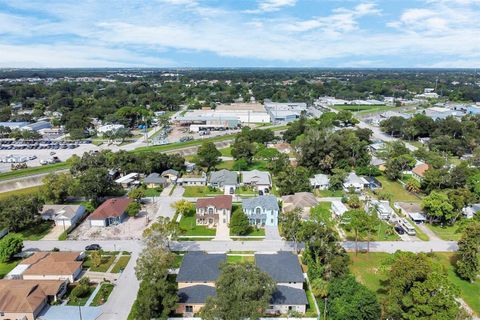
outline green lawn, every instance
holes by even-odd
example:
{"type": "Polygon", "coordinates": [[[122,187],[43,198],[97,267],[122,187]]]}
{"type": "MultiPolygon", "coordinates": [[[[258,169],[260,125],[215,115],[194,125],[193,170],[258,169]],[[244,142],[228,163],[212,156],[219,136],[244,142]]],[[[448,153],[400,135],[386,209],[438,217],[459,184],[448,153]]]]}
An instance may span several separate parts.
{"type": "MultiPolygon", "coordinates": [[[[245,169],[248,170],[255,170],[268,171],[267,168],[267,161],[263,160],[255,160],[254,162],[245,169]]],[[[218,166],[217,164],[216,169],[219,170],[223,169],[232,170],[234,165],[234,161],[232,160],[225,160],[227,161],[222,161],[218,166]]]]}
{"type": "Polygon", "coordinates": [[[182,216],[182,217],[179,223],[179,226],[181,230],[183,236],[215,236],[216,232],[216,230],[214,229],[210,229],[204,226],[197,226],[196,223],[196,219],[194,213],[193,215],[187,216],[182,216]]]}
{"type": "Polygon", "coordinates": [[[32,187],[15,190],[11,191],[3,192],[0,193],[0,200],[3,199],[7,198],[13,195],[28,195],[36,193],[40,190],[40,186],[34,186],[36,187],[32,187]]]}
{"type": "Polygon", "coordinates": [[[168,151],[180,148],[184,148],[194,146],[198,146],[205,142],[215,142],[229,140],[235,138],[236,134],[227,134],[225,135],[197,140],[193,140],[184,142],[180,142],[163,145],[155,146],[141,147],[134,150],[133,152],[137,153],[142,152],[152,152],[150,151],[161,152],[168,151]]]}
{"type": "Polygon", "coordinates": [[[216,190],[212,190],[210,189],[206,186],[188,186],[184,187],[185,191],[183,195],[183,197],[202,197],[220,195],[224,193],[220,190],[218,189],[216,190]]]}
{"type": "Polygon", "coordinates": [[[114,288],[114,285],[110,283],[105,283],[101,284],[101,287],[95,296],[90,305],[91,306],[99,306],[104,304],[107,300],[114,288]]]}
{"type": "Polygon", "coordinates": [[[23,169],[12,171],[0,173],[0,180],[4,180],[22,177],[32,175],[45,173],[52,172],[60,170],[69,169],[69,164],[65,162],[53,164],[39,166],[23,169]]]}
{"type": "Polygon", "coordinates": [[[223,148],[218,150],[221,152],[222,156],[226,157],[230,157],[232,156],[231,152],[232,148],[230,147],[226,147],[228,148],[223,148]]]}
{"type": "Polygon", "coordinates": [[[130,256],[121,256],[118,261],[112,269],[111,272],[114,273],[119,273],[126,268],[127,265],[130,260],[130,256]]]}
{"type": "MultiPolygon", "coordinates": [[[[350,269],[357,279],[357,280],[365,285],[370,289],[381,295],[383,294],[381,282],[386,280],[385,274],[380,271],[381,263],[390,255],[387,253],[371,253],[359,254],[356,257],[354,253],[349,253],[350,259],[351,257],[350,269]]],[[[460,289],[460,297],[464,299],[469,306],[478,314],[480,314],[480,299],[478,299],[480,290],[480,279],[478,279],[473,283],[460,279],[456,274],[452,263],[455,258],[454,253],[436,252],[433,259],[445,267],[450,281],[460,289]]]]}
{"type": "Polygon", "coordinates": [[[307,305],[305,316],[308,317],[317,317],[317,313],[315,308],[314,299],[312,292],[310,291],[306,285],[304,285],[304,287],[308,302],[308,307],[307,305]]]}
{"type": "Polygon", "coordinates": [[[93,267],[91,261],[90,257],[87,255],[83,265],[85,268],[89,268],[90,271],[97,272],[106,272],[113,263],[115,259],[115,255],[102,255],[101,260],[101,264],[97,267],[93,267]]]}
{"type": "Polygon", "coordinates": [[[443,240],[454,241],[458,241],[461,237],[462,233],[460,232],[456,232],[458,228],[456,225],[450,226],[445,226],[443,227],[439,225],[425,224],[428,228],[429,228],[439,237],[443,240]]]}
{"type": "MultiPolygon", "coordinates": [[[[68,306],[85,306],[86,303],[94,291],[97,285],[95,284],[91,284],[93,285],[90,285],[88,294],[85,297],[76,299],[75,301],[71,300],[70,299],[67,303],[68,306]]],[[[71,292],[76,285],[69,285],[68,288],[66,295],[67,298],[69,298],[71,292]]]]}
{"type": "MultiPolygon", "coordinates": [[[[53,227],[54,225],[53,221],[48,221],[42,220],[42,221],[33,226],[27,228],[23,230],[14,233],[23,236],[23,240],[34,241],[40,240],[41,239],[47,234],[48,234],[53,227]]],[[[10,232],[11,234],[15,232],[10,232]]]]}
{"type": "Polygon", "coordinates": [[[333,108],[340,111],[341,110],[345,110],[353,112],[364,111],[369,111],[377,109],[380,107],[387,107],[384,105],[355,105],[349,104],[351,105],[334,105],[333,108]]]}
{"type": "Polygon", "coordinates": [[[146,189],[145,190],[145,197],[155,197],[160,196],[161,192],[162,191],[159,191],[155,188],[148,188],[146,189]]]}
{"type": "Polygon", "coordinates": [[[174,262],[174,268],[178,268],[180,267],[183,260],[183,255],[176,254],[174,262]]]}
{"type": "Polygon", "coordinates": [[[240,256],[228,255],[227,258],[227,263],[254,263],[254,256],[240,256]]]}
{"type": "Polygon", "coordinates": [[[369,114],[382,112],[385,111],[392,110],[393,108],[394,107],[386,106],[377,106],[373,108],[368,110],[362,110],[358,112],[355,112],[355,114],[360,115],[365,115],[369,114]]]}
{"type": "Polygon", "coordinates": [[[21,260],[22,259],[17,259],[10,262],[0,263],[0,279],[4,278],[8,273],[18,265],[21,260]]]}
{"type": "Polygon", "coordinates": [[[417,202],[421,201],[417,196],[411,193],[404,189],[402,185],[397,181],[390,181],[387,177],[383,176],[376,177],[382,184],[382,188],[377,190],[379,191],[386,192],[392,195],[392,201],[400,201],[417,202]]]}
{"type": "Polygon", "coordinates": [[[334,190],[336,191],[328,190],[321,190],[318,189],[314,190],[314,195],[318,197],[341,197],[344,195],[344,191],[342,190],[334,190]]]}
{"type": "Polygon", "coordinates": [[[219,164],[216,167],[217,170],[225,169],[230,170],[232,170],[234,163],[234,161],[232,160],[226,160],[228,161],[223,161],[219,164]]]}

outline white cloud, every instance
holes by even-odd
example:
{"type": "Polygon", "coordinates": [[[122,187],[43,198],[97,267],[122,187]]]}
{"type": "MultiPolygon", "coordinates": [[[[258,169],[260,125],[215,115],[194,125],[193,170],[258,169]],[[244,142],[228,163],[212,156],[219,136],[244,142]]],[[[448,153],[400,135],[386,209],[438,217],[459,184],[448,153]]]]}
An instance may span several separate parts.
{"type": "Polygon", "coordinates": [[[273,12],[278,11],[285,7],[291,7],[296,5],[297,1],[298,0],[260,0],[258,3],[258,8],[253,10],[246,10],[243,12],[248,13],[252,13],[256,14],[266,12],[273,12]]]}

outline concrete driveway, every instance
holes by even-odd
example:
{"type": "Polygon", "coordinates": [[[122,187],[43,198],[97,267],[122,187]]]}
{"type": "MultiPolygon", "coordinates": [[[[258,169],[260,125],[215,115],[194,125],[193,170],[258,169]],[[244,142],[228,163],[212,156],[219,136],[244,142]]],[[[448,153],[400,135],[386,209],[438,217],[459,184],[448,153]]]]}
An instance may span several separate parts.
{"type": "Polygon", "coordinates": [[[54,226],[47,235],[46,235],[41,239],[44,240],[58,240],[59,236],[64,232],[64,227],[62,226],[54,226]]]}

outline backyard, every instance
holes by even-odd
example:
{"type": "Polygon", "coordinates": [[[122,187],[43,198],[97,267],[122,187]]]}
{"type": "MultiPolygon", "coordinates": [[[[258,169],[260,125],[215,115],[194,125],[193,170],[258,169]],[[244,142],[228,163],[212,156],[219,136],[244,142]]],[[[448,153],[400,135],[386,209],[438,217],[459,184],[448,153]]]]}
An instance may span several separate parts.
{"type": "Polygon", "coordinates": [[[71,297],[72,290],[79,284],[72,284],[68,286],[68,289],[65,297],[68,299],[67,305],[70,306],[85,306],[86,303],[94,291],[97,285],[98,284],[90,284],[88,292],[84,297],[72,298],[74,297],[71,297]]]}
{"type": "Polygon", "coordinates": [[[36,241],[41,239],[50,232],[54,225],[53,221],[50,221],[42,220],[37,223],[29,227],[24,229],[17,232],[10,232],[10,234],[18,234],[22,236],[23,240],[34,241],[36,241]]]}
{"type": "Polygon", "coordinates": [[[185,186],[184,189],[185,190],[183,196],[186,197],[203,197],[219,195],[223,194],[222,190],[216,189],[210,189],[209,187],[205,186],[185,186]]]}

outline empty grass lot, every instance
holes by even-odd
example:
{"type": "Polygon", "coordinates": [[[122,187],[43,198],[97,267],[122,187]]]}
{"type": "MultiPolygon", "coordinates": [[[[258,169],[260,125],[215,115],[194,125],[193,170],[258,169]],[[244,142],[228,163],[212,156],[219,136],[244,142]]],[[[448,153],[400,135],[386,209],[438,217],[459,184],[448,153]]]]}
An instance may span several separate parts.
{"type": "Polygon", "coordinates": [[[53,221],[48,221],[42,220],[42,221],[34,225],[27,228],[14,233],[15,232],[10,232],[12,235],[12,233],[17,234],[22,236],[23,240],[34,241],[40,240],[41,239],[50,232],[54,225],[53,221]]]}
{"type": "MultiPolygon", "coordinates": [[[[382,262],[391,255],[387,253],[374,253],[358,254],[356,257],[354,253],[349,253],[350,258],[351,258],[350,269],[356,277],[358,281],[362,283],[375,292],[381,297],[385,293],[382,289],[382,282],[387,279],[386,275],[381,270],[382,262]]],[[[478,314],[480,314],[480,300],[478,297],[480,290],[480,279],[478,279],[472,283],[460,279],[456,274],[452,263],[455,261],[455,257],[454,253],[437,252],[432,259],[443,266],[447,272],[449,280],[459,289],[461,298],[478,314]]]]}
{"type": "Polygon", "coordinates": [[[114,285],[110,283],[105,283],[101,284],[101,287],[95,296],[90,305],[91,306],[99,306],[104,304],[107,300],[114,288],[114,285]]]}
{"type": "Polygon", "coordinates": [[[230,157],[232,156],[231,152],[232,148],[230,147],[226,147],[228,148],[223,148],[218,150],[221,152],[222,156],[226,157],[230,157]]]}
{"type": "Polygon", "coordinates": [[[411,193],[404,189],[402,185],[397,181],[390,181],[387,177],[383,176],[376,177],[382,184],[382,188],[380,189],[382,192],[386,192],[392,195],[392,201],[420,202],[421,200],[415,195],[411,193]]]}
{"type": "Polygon", "coordinates": [[[8,273],[16,267],[21,260],[22,259],[17,259],[9,262],[1,263],[0,264],[0,279],[4,278],[8,273]]]}
{"type": "Polygon", "coordinates": [[[371,111],[377,109],[381,107],[387,107],[384,105],[355,105],[349,104],[351,105],[334,105],[333,108],[340,111],[341,110],[345,110],[353,112],[366,111],[371,111]]]}
{"type": "Polygon", "coordinates": [[[188,216],[182,216],[182,217],[179,223],[179,226],[181,230],[181,235],[184,236],[215,236],[216,232],[216,230],[214,229],[210,229],[205,226],[197,226],[196,223],[195,214],[188,216]]]}
{"type": "Polygon", "coordinates": [[[318,197],[341,197],[344,195],[344,191],[342,190],[334,190],[336,191],[328,190],[321,190],[318,189],[314,190],[314,195],[318,197]]]}
{"type": "MultiPolygon", "coordinates": [[[[379,224],[377,225],[376,232],[371,234],[370,239],[370,241],[396,241],[400,240],[400,237],[394,232],[389,234],[386,230],[392,230],[393,227],[388,224],[385,222],[380,220],[379,224]]],[[[352,241],[355,240],[354,232],[345,230],[345,231],[347,235],[347,239],[352,241]]]]}
{"type": "Polygon", "coordinates": [[[112,269],[111,272],[114,273],[119,273],[126,268],[131,257],[129,256],[121,256],[118,261],[112,269]]]}

